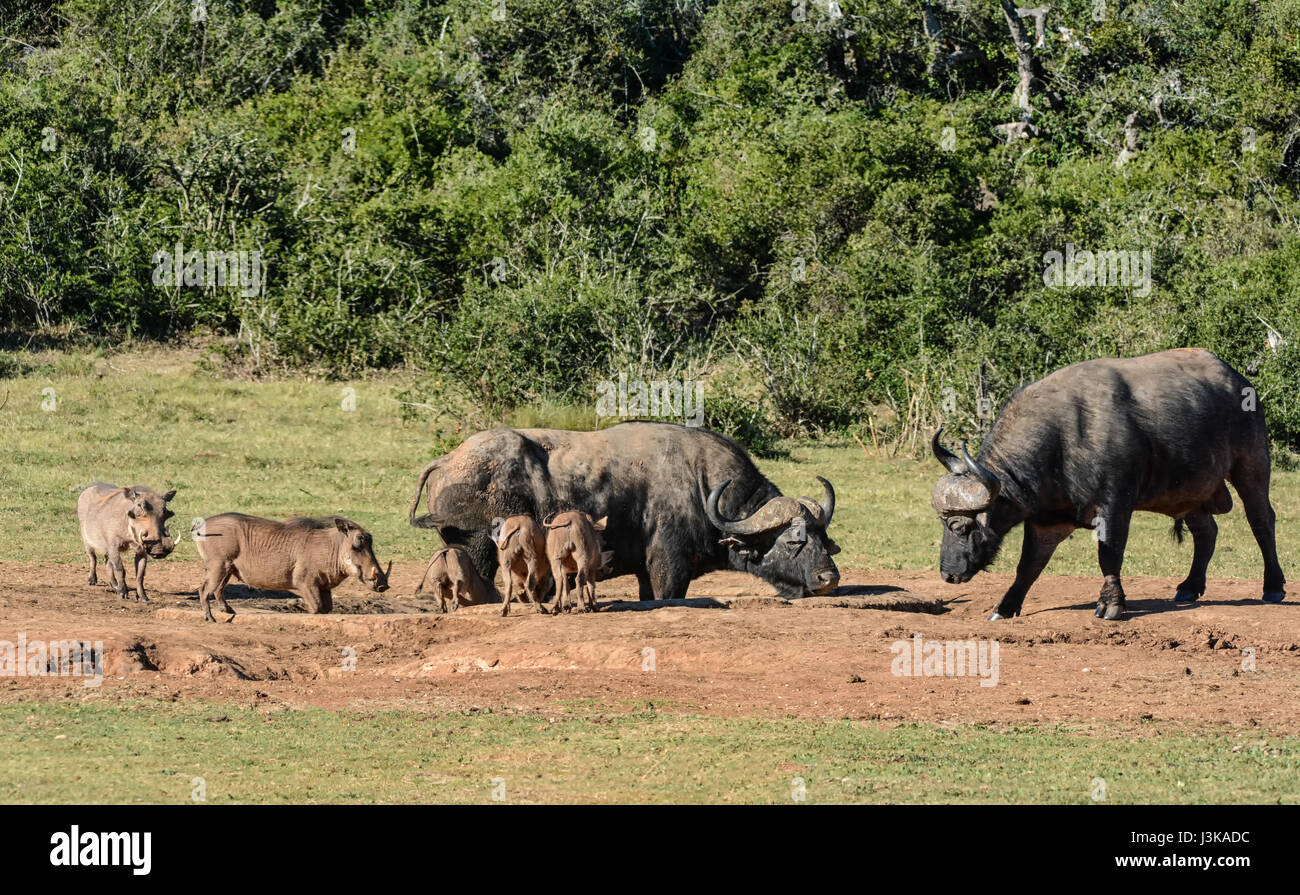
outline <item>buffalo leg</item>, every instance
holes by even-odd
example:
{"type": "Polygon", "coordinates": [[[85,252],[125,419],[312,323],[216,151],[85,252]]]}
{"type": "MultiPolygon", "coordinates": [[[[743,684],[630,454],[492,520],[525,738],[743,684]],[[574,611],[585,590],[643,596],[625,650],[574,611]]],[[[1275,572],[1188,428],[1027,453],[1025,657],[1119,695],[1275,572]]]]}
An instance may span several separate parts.
{"type": "Polygon", "coordinates": [[[1098,560],[1104,579],[1095,613],[1096,617],[1111,620],[1122,619],[1126,606],[1126,599],[1121,580],[1121,572],[1131,519],[1131,508],[1120,511],[1104,513],[1099,521],[1095,534],[1098,540],[1098,560]]]}
{"type": "Polygon", "coordinates": [[[1262,599],[1269,603],[1280,603],[1285,597],[1285,578],[1277,557],[1275,535],[1275,513],[1268,496],[1270,475],[1266,465],[1261,473],[1252,468],[1245,470],[1234,468],[1230,479],[1242,500],[1249,524],[1259,546],[1265,564],[1263,594],[1262,599]]]}
{"type": "Polygon", "coordinates": [[[1193,602],[1204,594],[1206,586],[1206,573],[1215,549],[1217,538],[1217,524],[1210,512],[1202,510],[1185,517],[1185,522],[1193,537],[1194,549],[1193,561],[1188,576],[1177,587],[1173,602],[1182,604],[1193,602]]]}
{"type": "Polygon", "coordinates": [[[646,601],[655,599],[654,589],[648,572],[637,572],[636,576],[638,580],[639,590],[639,600],[646,601]]]}
{"type": "Polygon", "coordinates": [[[990,620],[998,620],[1019,615],[1027,592],[1041,574],[1059,544],[1075,530],[1073,525],[1039,526],[1027,520],[1024,524],[1024,537],[1021,557],[1017,567],[1015,580],[1003,597],[994,613],[990,616],[990,620]]]}
{"type": "Polygon", "coordinates": [[[647,568],[655,598],[660,599],[680,599],[685,598],[690,582],[689,567],[681,558],[673,555],[653,542],[647,552],[647,568]]]}
{"type": "Polygon", "coordinates": [[[90,571],[87,583],[91,586],[95,586],[98,584],[97,573],[97,557],[95,552],[92,548],[87,548],[87,553],[90,560],[90,571]]]}
{"type": "Polygon", "coordinates": [[[136,580],[135,588],[137,597],[140,602],[148,602],[144,586],[144,578],[147,565],[148,553],[137,553],[134,560],[135,582],[136,580]]]}

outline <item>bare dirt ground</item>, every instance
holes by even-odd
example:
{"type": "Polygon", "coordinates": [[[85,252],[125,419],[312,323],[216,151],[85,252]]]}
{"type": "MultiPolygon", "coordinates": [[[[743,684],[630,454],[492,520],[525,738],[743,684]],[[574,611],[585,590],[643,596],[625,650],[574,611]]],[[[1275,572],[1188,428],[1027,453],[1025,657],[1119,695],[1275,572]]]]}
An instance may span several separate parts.
{"type": "Polygon", "coordinates": [[[307,616],[294,598],[230,587],[227,593],[238,614],[232,623],[203,623],[195,594],[200,565],[163,560],[149,567],[150,603],[121,602],[107,588],[86,586],[84,566],[9,562],[0,566],[0,640],[103,640],[106,674],[102,688],[86,688],[78,678],[0,678],[0,703],[26,699],[212,699],[232,702],[382,709],[561,711],[567,703],[616,712],[653,702],[660,710],[727,716],[913,720],[945,723],[1165,721],[1241,726],[1295,733],[1300,723],[1300,604],[1262,605],[1257,581],[1214,579],[1200,604],[1174,609],[1174,579],[1127,578],[1130,619],[1111,623],[1093,618],[1098,578],[1044,577],[1030,594],[1023,617],[998,623],[985,620],[1010,576],[984,575],[967,585],[946,586],[934,572],[849,571],[835,596],[783,602],[750,576],[721,572],[694,582],[688,602],[635,603],[635,578],[600,583],[601,612],[550,617],[525,607],[502,619],[499,603],[437,615],[430,604],[404,598],[423,570],[417,563],[393,568],[394,590],[380,597],[350,583],[336,591],[333,615],[307,616]],[[892,645],[917,633],[929,640],[996,639],[1000,660],[997,686],[981,686],[978,677],[898,677],[891,673],[892,645]],[[1244,650],[1254,650],[1255,671],[1243,668],[1244,650]],[[346,649],[355,650],[355,671],[344,670],[346,649]]]}

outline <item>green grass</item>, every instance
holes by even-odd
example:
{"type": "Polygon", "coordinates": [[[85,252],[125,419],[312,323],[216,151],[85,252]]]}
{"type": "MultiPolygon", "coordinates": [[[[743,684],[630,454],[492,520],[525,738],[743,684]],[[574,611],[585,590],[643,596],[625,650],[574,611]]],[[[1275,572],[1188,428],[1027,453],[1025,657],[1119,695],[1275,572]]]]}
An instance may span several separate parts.
{"type": "MultiPolygon", "coordinates": [[[[498,422],[462,401],[429,399],[409,375],[386,374],[355,382],[329,382],[300,377],[252,381],[224,379],[203,372],[192,356],[153,352],[101,357],[61,354],[0,353],[0,393],[11,392],[0,418],[0,530],[20,536],[0,539],[0,560],[82,561],[74,510],[78,488],[95,480],[179,488],[172,531],[186,531],[191,518],[235,510],[273,517],[342,513],[371,528],[383,559],[416,560],[428,555],[437,537],[406,525],[407,507],[422,465],[475,430],[498,422]],[[56,410],[41,411],[44,388],[54,388],[56,410]],[[355,411],[343,410],[344,388],[355,389],[355,411]]],[[[846,568],[936,568],[940,530],[928,499],[940,469],[932,459],[868,459],[857,445],[794,444],[789,459],[761,461],[760,466],[786,493],[820,496],[816,473],[831,478],[840,496],[832,534],[845,550],[839,561],[846,568]]],[[[1125,566],[1130,575],[1183,576],[1190,562],[1192,544],[1173,545],[1166,517],[1137,514],[1125,566]]],[[[1258,578],[1262,563],[1240,508],[1221,520],[1219,546],[1210,575],[1258,578]]],[[[1279,548],[1284,569],[1300,570],[1300,541],[1291,533],[1300,507],[1300,472],[1275,472],[1273,499],[1278,512],[1279,548]]],[[[1096,574],[1095,546],[1086,531],[1061,546],[1048,571],[1059,574],[1096,574]]],[[[593,409],[546,405],[519,411],[503,422],[528,425],[591,425],[593,409]]],[[[1019,532],[1013,532],[994,569],[1011,571],[1019,553],[1019,532]]],[[[194,559],[193,545],[187,538],[178,549],[177,558],[194,559]]]]}
{"type": "Polygon", "coordinates": [[[800,777],[809,803],[976,802],[1091,802],[1095,777],[1105,779],[1107,803],[1293,802],[1300,798],[1300,739],[1254,733],[1209,735],[1167,730],[1154,737],[1111,728],[939,726],[840,721],[767,721],[658,714],[644,705],[629,714],[540,716],[493,713],[424,714],[411,711],[266,710],[235,705],[158,702],[135,705],[85,703],[13,703],[0,708],[7,746],[0,755],[0,802],[188,802],[197,776],[203,778],[207,802],[490,802],[496,777],[504,781],[507,802],[666,802],[789,803],[800,777]]]}

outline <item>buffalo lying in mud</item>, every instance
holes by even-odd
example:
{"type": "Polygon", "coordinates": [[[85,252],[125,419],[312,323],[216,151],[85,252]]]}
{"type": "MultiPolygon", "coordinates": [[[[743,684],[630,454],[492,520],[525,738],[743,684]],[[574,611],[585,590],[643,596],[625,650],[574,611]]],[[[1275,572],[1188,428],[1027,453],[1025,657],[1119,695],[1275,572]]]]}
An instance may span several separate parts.
{"type": "Polygon", "coordinates": [[[1110,620],[1122,618],[1126,605],[1120,575],[1132,513],[1138,509],[1172,516],[1180,539],[1183,525],[1193,533],[1194,554],[1190,573],[1176,589],[1175,602],[1191,603],[1204,593],[1206,572],[1218,532],[1213,516],[1232,509],[1225,479],[1235,487],[1264,558],[1263,601],[1276,604],[1284,598],[1284,577],[1276,555],[1273,509],[1269,501],[1270,455],[1264,415],[1251,383],[1213,354],[1202,349],[1176,349],[1129,359],[1100,359],[1070,365],[1016,391],[1002,408],[975,459],[962,446],[960,458],[942,446],[937,432],[932,443],[933,454],[949,471],[935,486],[931,500],[944,526],[939,571],[948,583],[966,582],[992,562],[1007,532],[1024,522],[1024,541],[1015,579],[990,619],[1018,616],[1026,594],[1060,543],[1078,528],[1094,529],[1104,581],[1095,615],[1110,620]]]}
{"type": "Polygon", "coordinates": [[[658,422],[627,422],[596,432],[536,429],[498,429],[474,434],[452,452],[431,462],[422,472],[410,510],[411,525],[437,529],[446,543],[465,546],[485,580],[491,581],[498,561],[491,536],[494,520],[520,514],[541,518],[552,513],[576,508],[596,518],[608,517],[604,546],[613,554],[608,575],[636,574],[642,600],[685,597],[691,579],[712,570],[731,569],[757,574],[787,596],[827,593],[838,584],[839,575],[831,556],[840,550],[825,533],[834,512],[834,490],[823,478],[823,500],[784,497],[758,470],[744,449],[731,439],[708,430],[658,422]],[[428,514],[417,517],[418,506],[427,493],[428,514]]]}

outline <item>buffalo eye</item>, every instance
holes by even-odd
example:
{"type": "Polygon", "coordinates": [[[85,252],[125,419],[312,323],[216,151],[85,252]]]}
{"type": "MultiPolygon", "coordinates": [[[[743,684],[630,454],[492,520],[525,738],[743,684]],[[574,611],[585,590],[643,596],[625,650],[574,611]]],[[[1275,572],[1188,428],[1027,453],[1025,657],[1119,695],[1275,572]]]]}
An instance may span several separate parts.
{"type": "Polygon", "coordinates": [[[970,530],[971,524],[970,520],[963,517],[956,517],[949,520],[947,527],[954,533],[960,535],[964,535],[970,530]]]}

